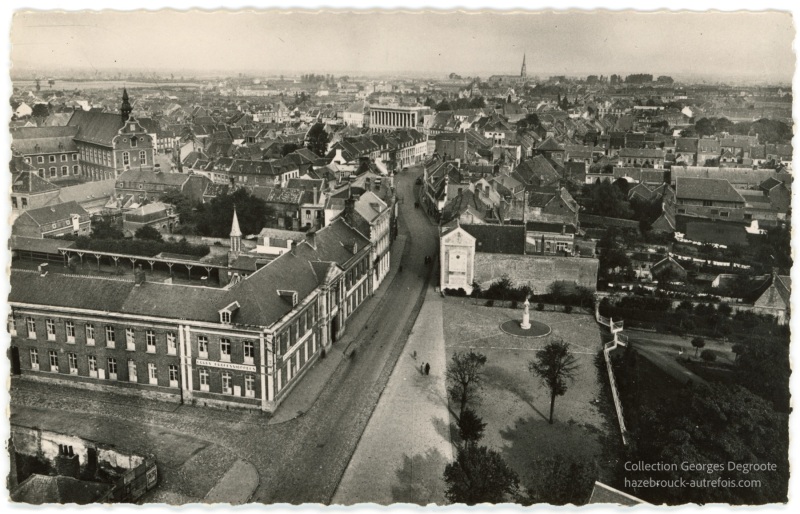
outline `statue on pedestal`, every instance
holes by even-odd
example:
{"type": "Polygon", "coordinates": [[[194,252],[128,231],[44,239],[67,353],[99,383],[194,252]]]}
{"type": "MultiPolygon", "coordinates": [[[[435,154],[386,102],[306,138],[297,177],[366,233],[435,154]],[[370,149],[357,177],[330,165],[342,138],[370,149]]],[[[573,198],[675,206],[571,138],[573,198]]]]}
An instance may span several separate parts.
{"type": "Polygon", "coordinates": [[[531,328],[529,308],[530,304],[529,303],[529,299],[526,297],[524,304],[524,309],[522,322],[521,322],[520,326],[523,330],[527,330],[531,328]]]}

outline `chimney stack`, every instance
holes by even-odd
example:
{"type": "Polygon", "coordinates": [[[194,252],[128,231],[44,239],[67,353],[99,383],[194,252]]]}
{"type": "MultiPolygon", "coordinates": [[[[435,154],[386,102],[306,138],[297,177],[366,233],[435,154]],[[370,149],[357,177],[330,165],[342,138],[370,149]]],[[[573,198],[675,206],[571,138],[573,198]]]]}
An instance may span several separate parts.
{"type": "Polygon", "coordinates": [[[313,191],[313,201],[315,205],[319,203],[319,190],[317,186],[314,186],[313,191]]]}

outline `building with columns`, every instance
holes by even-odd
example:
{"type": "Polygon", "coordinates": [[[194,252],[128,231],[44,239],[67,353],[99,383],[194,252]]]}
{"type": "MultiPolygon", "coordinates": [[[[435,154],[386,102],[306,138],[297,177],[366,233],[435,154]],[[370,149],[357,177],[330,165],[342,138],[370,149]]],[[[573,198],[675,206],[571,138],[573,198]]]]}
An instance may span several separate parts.
{"type": "Polygon", "coordinates": [[[432,113],[431,108],[424,106],[394,106],[372,105],[369,108],[369,127],[372,132],[389,132],[398,129],[421,128],[424,116],[432,113]]]}
{"type": "MultiPolygon", "coordinates": [[[[10,316],[8,323],[12,372],[39,381],[212,406],[239,407],[273,412],[325,349],[336,343],[345,331],[349,317],[372,292],[371,241],[340,219],[318,231],[311,231],[304,240],[248,276],[233,281],[224,287],[194,286],[148,281],[144,271],[137,269],[134,280],[15,269],[11,272],[10,316]]],[[[231,227],[232,254],[241,250],[241,230],[231,227]]]]}

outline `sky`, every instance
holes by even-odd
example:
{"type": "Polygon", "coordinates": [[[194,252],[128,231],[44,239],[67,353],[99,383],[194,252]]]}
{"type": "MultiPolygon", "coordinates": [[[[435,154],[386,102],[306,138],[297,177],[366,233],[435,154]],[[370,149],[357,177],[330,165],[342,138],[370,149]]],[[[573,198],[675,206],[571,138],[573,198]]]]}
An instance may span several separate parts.
{"type": "Polygon", "coordinates": [[[11,52],[12,70],[78,68],[119,71],[134,69],[274,73],[328,73],[362,75],[416,72],[427,75],[446,75],[451,72],[466,76],[519,73],[523,53],[527,55],[528,75],[643,73],[722,77],[734,75],[791,80],[796,60],[792,51],[794,32],[790,13],[711,13],[561,12],[517,13],[415,12],[322,13],[265,11],[211,12],[27,12],[17,12],[12,19],[11,52]]]}

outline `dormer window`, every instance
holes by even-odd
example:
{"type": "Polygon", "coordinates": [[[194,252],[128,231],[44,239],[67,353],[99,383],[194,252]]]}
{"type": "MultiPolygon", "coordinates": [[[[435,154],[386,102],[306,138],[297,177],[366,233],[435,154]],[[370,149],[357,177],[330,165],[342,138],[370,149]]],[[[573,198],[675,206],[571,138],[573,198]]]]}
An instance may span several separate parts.
{"type": "Polygon", "coordinates": [[[296,306],[298,302],[298,294],[296,291],[286,290],[278,290],[278,295],[282,298],[286,300],[290,303],[292,307],[296,306]]]}
{"type": "Polygon", "coordinates": [[[238,302],[233,302],[224,308],[219,310],[220,318],[220,322],[223,324],[231,324],[233,315],[240,306],[238,302]]]}

